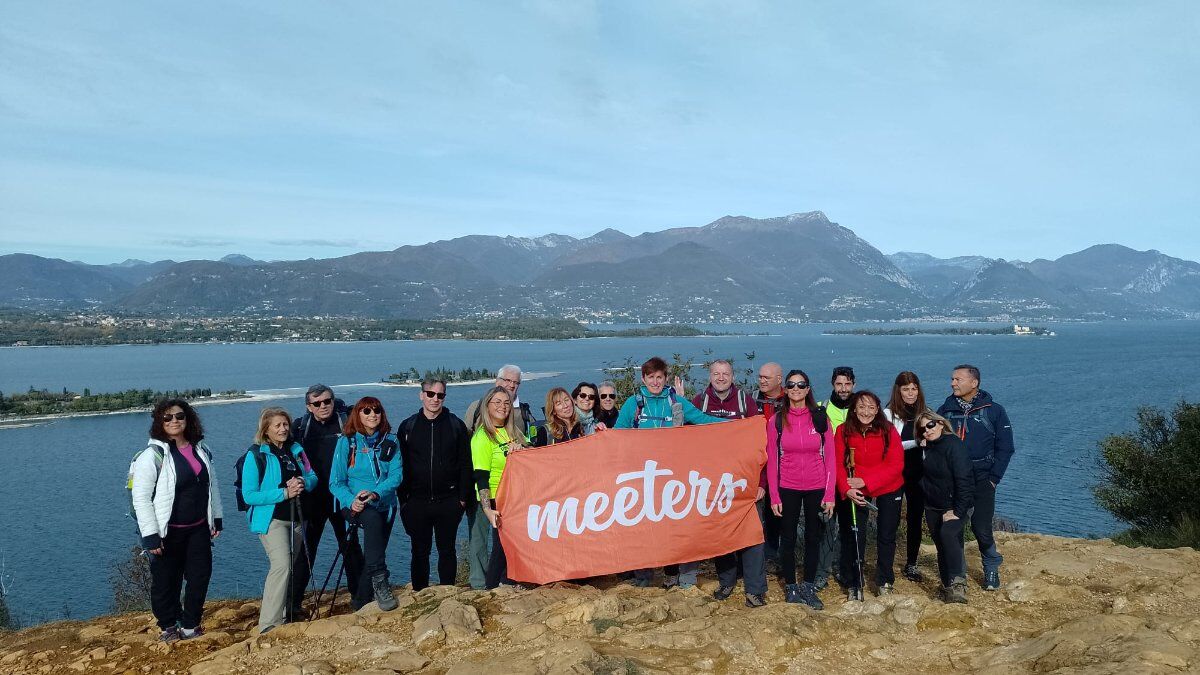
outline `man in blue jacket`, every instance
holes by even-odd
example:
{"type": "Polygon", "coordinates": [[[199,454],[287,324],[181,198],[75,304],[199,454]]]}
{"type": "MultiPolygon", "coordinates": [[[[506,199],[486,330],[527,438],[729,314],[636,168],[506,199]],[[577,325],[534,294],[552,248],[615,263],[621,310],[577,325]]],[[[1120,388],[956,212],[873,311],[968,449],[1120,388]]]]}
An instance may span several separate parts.
{"type": "Polygon", "coordinates": [[[974,511],[971,518],[971,526],[980,550],[984,571],[984,590],[996,590],[1000,588],[999,568],[1004,559],[996,548],[993,532],[996,488],[1001,480],[1015,451],[1011,424],[1004,408],[993,400],[990,394],[980,389],[980,370],[973,365],[964,364],[954,367],[951,384],[953,393],[936,411],[951,422],[957,435],[963,440],[972,461],[976,481],[974,511]]]}
{"type": "MultiPolygon", "coordinates": [[[[641,367],[643,385],[622,404],[614,429],[658,428],[682,426],[686,424],[705,424],[725,421],[703,413],[682,395],[677,395],[674,388],[667,387],[668,366],[661,357],[651,357],[641,367]]],[[[689,561],[677,566],[668,566],[665,587],[678,585],[685,588],[693,587],[696,583],[699,561],[689,561]]],[[[640,569],[635,571],[634,585],[648,588],[653,577],[653,569],[640,569]]]]}

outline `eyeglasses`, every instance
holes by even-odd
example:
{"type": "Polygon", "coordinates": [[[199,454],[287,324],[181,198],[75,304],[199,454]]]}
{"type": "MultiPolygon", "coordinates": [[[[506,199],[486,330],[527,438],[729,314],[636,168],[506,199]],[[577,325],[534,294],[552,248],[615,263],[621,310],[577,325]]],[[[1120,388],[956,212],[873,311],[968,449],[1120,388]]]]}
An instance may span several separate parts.
{"type": "Polygon", "coordinates": [[[809,383],[801,381],[797,382],[788,382],[784,385],[786,389],[809,389],[809,383]]]}
{"type": "Polygon", "coordinates": [[[488,404],[491,405],[507,408],[511,408],[512,402],[500,399],[494,399],[488,404]]]}
{"type": "Polygon", "coordinates": [[[441,400],[446,398],[446,392],[437,392],[426,390],[422,390],[424,395],[430,398],[435,398],[441,400]]]}
{"type": "Polygon", "coordinates": [[[602,400],[616,399],[616,393],[607,394],[603,393],[598,396],[602,400]]]}
{"type": "Polygon", "coordinates": [[[931,430],[941,425],[936,420],[931,420],[926,423],[922,425],[924,430],[931,430]]]}
{"type": "Polygon", "coordinates": [[[596,395],[592,394],[588,394],[582,392],[577,395],[578,398],[585,400],[590,400],[588,401],[596,400],[596,395]]]}
{"type": "Polygon", "coordinates": [[[516,380],[509,378],[501,377],[497,379],[502,382],[505,382],[515,387],[520,385],[522,381],[518,379],[516,380]]]}
{"type": "Polygon", "coordinates": [[[374,407],[368,406],[360,409],[360,414],[367,415],[374,415],[383,413],[382,407],[374,407]]]}
{"type": "Polygon", "coordinates": [[[177,413],[168,413],[163,416],[161,420],[165,423],[168,423],[172,421],[186,421],[186,413],[182,412],[177,413]]]}
{"type": "Polygon", "coordinates": [[[317,408],[325,407],[333,404],[333,398],[319,399],[321,400],[310,401],[307,405],[317,408]]]}

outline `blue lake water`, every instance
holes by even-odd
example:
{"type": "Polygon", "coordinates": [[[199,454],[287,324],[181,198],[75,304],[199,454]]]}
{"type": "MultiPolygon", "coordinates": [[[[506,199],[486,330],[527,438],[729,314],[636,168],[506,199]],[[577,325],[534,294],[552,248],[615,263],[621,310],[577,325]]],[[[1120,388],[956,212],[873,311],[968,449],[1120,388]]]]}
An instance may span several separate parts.
{"type": "MultiPolygon", "coordinates": [[[[394,424],[418,409],[416,389],[370,385],[390,373],[410,367],[495,367],[511,361],[532,372],[562,372],[560,376],[528,381],[520,394],[538,409],[548,388],[602,379],[602,366],[654,354],[702,357],[704,349],[745,362],[744,353],[808,371],[815,382],[826,382],[834,365],[854,366],[860,388],[871,388],[886,399],[896,372],[906,369],[919,373],[934,407],[949,393],[950,370],[956,363],[971,362],[982,368],[984,388],[1009,410],[1018,449],[999,493],[997,511],[1032,531],[1079,536],[1111,534],[1121,526],[1095,504],[1088,488],[1097,480],[1097,440],[1132,428],[1137,405],[1172,406],[1181,399],[1200,400],[1200,322],[1120,323],[1054,325],[1057,337],[975,336],[823,336],[821,325],[749,326],[746,331],[771,331],[767,336],[600,339],[569,341],[466,341],[132,346],[0,349],[0,390],[21,391],[31,386],[100,392],[133,388],[283,390],[287,397],[271,402],[301,413],[303,389],[317,380],[331,385],[348,402],[366,394],[381,398],[394,424]]],[[[144,413],[58,420],[50,424],[0,431],[0,554],[14,583],[9,608],[23,621],[87,617],[111,611],[110,569],[136,542],[123,485],[130,456],[144,445],[150,420],[144,413]]],[[[210,596],[257,596],[267,567],[262,548],[233,506],[233,463],[250,441],[262,402],[206,406],[199,409],[222,483],[227,530],[217,542],[210,596]]],[[[393,582],[408,582],[408,539],[398,524],[388,549],[393,582]]],[[[452,387],[447,404],[460,414],[486,387],[452,387]]],[[[328,534],[316,569],[323,576],[334,548],[328,534]]],[[[826,398],[827,385],[816,390],[826,398]]]]}

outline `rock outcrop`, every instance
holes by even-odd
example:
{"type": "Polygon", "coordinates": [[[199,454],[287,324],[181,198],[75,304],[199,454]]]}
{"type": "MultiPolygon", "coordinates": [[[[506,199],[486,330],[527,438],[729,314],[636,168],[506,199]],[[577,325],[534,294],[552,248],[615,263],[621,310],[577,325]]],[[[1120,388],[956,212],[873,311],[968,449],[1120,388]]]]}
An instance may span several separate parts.
{"type": "MultiPolygon", "coordinates": [[[[972,582],[967,605],[946,605],[936,598],[936,583],[899,580],[893,595],[846,603],[834,587],[824,592],[825,612],[783,603],[781,589],[773,582],[766,608],[744,608],[740,593],[722,603],[710,597],[716,582],[703,576],[700,589],[639,589],[607,578],[590,587],[559,584],[528,590],[509,588],[488,592],[437,586],[418,593],[399,589],[400,609],[385,613],[371,605],[352,615],[343,606],[332,616],[281,627],[264,635],[252,635],[257,613],[257,602],[221,601],[210,603],[204,638],[168,645],[157,643],[157,631],[146,613],[40,626],[0,638],[0,673],[114,673],[324,675],[392,673],[488,674],[763,672],[946,673],[1157,673],[1200,672],[1200,554],[1191,549],[1157,550],[1124,548],[1106,540],[1082,540],[1023,534],[998,536],[1006,559],[1004,589],[987,594],[972,582]]],[[[925,547],[921,566],[933,572],[932,548],[925,547]]],[[[978,570],[978,555],[968,555],[972,570],[978,570]]]]}

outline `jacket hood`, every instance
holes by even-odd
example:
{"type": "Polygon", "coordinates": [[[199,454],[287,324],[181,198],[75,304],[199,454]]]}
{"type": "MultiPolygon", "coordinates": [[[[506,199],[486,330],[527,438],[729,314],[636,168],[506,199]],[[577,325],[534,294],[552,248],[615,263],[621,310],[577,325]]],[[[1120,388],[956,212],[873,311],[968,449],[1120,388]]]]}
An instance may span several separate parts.
{"type": "MultiPolygon", "coordinates": [[[[977,391],[976,395],[971,402],[971,408],[976,409],[993,403],[993,399],[987,391],[981,389],[977,391]]],[[[948,406],[959,407],[958,398],[952,394],[946,398],[946,400],[943,406],[948,406]]]]}

